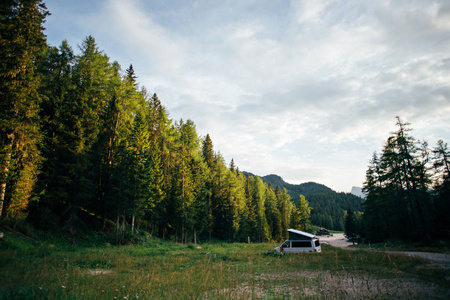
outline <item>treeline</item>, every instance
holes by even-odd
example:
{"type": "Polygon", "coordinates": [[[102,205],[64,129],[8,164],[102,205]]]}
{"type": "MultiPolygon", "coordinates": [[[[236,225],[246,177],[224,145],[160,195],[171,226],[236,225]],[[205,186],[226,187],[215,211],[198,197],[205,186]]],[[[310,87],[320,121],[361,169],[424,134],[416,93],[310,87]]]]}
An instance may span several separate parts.
{"type": "Polygon", "coordinates": [[[280,177],[276,175],[268,175],[261,178],[264,182],[269,183],[273,186],[278,186],[281,188],[285,188],[295,203],[299,196],[303,195],[307,198],[311,208],[311,223],[317,226],[326,228],[332,230],[344,231],[344,212],[348,209],[358,212],[363,211],[362,204],[362,199],[349,193],[338,193],[329,188],[324,185],[312,182],[309,182],[296,185],[287,183],[280,177]]]}
{"type": "Polygon", "coordinates": [[[242,175],[232,160],[228,168],[219,152],[214,151],[211,136],[199,137],[192,120],[174,122],[156,94],[150,95],[144,87],[139,87],[132,64],[123,72],[120,66],[99,49],[93,37],[89,36],[81,43],[79,55],[75,53],[65,40],[58,48],[47,45],[42,25],[48,12],[40,0],[26,1],[4,1],[1,5],[0,44],[0,90],[1,94],[0,127],[0,215],[2,219],[16,220],[26,218],[39,228],[65,231],[75,235],[83,229],[116,232],[116,241],[120,243],[139,229],[144,229],[152,234],[186,243],[203,239],[218,238],[231,241],[256,241],[279,240],[286,238],[288,227],[308,231],[310,209],[304,196],[298,198],[297,205],[292,204],[287,191],[264,184],[259,177],[242,175]]]}
{"type": "Polygon", "coordinates": [[[312,195],[308,197],[311,207],[313,207],[311,214],[311,222],[316,225],[322,227],[333,230],[343,231],[344,229],[345,208],[349,208],[355,211],[362,212],[362,199],[349,193],[337,193],[333,191],[332,193],[320,193],[312,195]]]}
{"type": "Polygon", "coordinates": [[[371,242],[377,242],[389,239],[398,239],[408,241],[429,241],[433,239],[450,239],[450,152],[445,141],[439,140],[434,148],[430,149],[426,142],[419,142],[410,135],[409,125],[397,117],[397,131],[390,135],[380,154],[374,153],[367,171],[364,187],[367,197],[364,203],[364,215],[356,220],[359,225],[359,235],[371,242]]]}

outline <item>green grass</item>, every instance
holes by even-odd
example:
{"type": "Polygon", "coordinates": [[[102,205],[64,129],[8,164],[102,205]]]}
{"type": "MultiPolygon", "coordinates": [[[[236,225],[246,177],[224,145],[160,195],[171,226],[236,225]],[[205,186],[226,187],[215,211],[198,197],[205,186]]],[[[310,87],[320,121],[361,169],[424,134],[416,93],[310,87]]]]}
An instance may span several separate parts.
{"type": "Polygon", "coordinates": [[[309,253],[280,256],[264,255],[267,250],[275,248],[275,244],[231,244],[218,242],[199,245],[182,245],[153,238],[144,239],[139,245],[121,246],[111,246],[104,244],[74,246],[68,243],[38,243],[23,237],[8,234],[0,246],[0,299],[211,299],[246,299],[253,298],[274,299],[297,298],[421,298],[435,297],[444,299],[449,297],[449,270],[432,265],[421,259],[398,255],[363,250],[351,251],[339,249],[324,245],[322,253],[309,253]]]}

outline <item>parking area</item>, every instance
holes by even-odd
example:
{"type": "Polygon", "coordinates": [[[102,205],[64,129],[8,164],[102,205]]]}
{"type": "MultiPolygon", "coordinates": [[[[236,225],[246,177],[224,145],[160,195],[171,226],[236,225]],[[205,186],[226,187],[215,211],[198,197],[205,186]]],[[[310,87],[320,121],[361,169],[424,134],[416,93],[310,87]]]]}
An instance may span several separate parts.
{"type": "Polygon", "coordinates": [[[336,233],[332,235],[334,236],[318,236],[318,237],[321,242],[325,242],[330,245],[335,247],[344,248],[348,247],[348,246],[352,245],[352,243],[347,241],[347,240],[342,233],[336,233]]]}

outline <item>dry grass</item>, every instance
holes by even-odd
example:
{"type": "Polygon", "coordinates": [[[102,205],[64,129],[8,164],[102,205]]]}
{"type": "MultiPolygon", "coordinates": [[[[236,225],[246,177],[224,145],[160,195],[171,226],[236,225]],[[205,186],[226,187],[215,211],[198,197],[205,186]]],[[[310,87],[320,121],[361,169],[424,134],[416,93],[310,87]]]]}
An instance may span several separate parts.
{"type": "Polygon", "coordinates": [[[192,245],[187,246],[161,241],[154,239],[141,245],[131,246],[74,247],[46,246],[27,247],[23,250],[0,249],[0,299],[280,299],[303,298],[359,299],[374,298],[378,299],[407,298],[416,299],[433,298],[450,299],[449,286],[450,270],[422,259],[387,253],[360,251],[349,251],[323,246],[323,253],[307,253],[275,257],[262,254],[275,246],[268,244],[203,244],[201,250],[192,245]]]}
{"type": "Polygon", "coordinates": [[[280,275],[268,274],[263,274],[254,278],[257,284],[250,284],[246,282],[235,288],[227,288],[220,290],[211,291],[205,293],[204,298],[219,298],[223,297],[231,299],[260,299],[285,298],[289,299],[310,298],[351,299],[393,299],[391,298],[403,299],[407,298],[412,299],[449,299],[450,293],[448,289],[443,288],[436,284],[431,284],[415,279],[408,278],[380,279],[367,277],[344,272],[335,273],[329,272],[318,272],[304,271],[306,272],[289,273],[283,274],[281,280],[280,275]]]}

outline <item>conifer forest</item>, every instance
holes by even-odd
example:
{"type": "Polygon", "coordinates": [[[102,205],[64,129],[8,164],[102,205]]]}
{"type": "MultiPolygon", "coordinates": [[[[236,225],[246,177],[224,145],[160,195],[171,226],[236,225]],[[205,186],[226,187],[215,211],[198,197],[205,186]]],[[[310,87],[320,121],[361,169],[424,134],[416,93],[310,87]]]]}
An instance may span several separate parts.
{"type": "MultiPolygon", "coordinates": [[[[93,36],[86,37],[76,49],[65,40],[58,46],[47,45],[44,27],[45,18],[49,13],[41,0],[16,1],[4,0],[0,5],[0,218],[12,222],[25,219],[37,228],[45,230],[60,230],[72,236],[87,230],[114,233],[116,244],[124,243],[132,239],[135,233],[144,230],[154,236],[185,243],[218,239],[229,241],[276,241],[286,239],[288,227],[311,232],[311,206],[303,194],[291,199],[287,189],[266,183],[259,177],[242,173],[233,160],[227,163],[213,145],[213,137],[199,135],[192,120],[173,120],[160,98],[139,84],[139,76],[131,65],[123,67],[100,50],[93,36]]],[[[358,236],[369,241],[382,241],[388,239],[429,240],[434,237],[449,238],[450,190],[450,151],[442,139],[432,150],[425,142],[419,142],[412,137],[409,125],[397,118],[398,130],[389,137],[381,154],[374,154],[367,171],[364,189],[367,196],[360,207],[363,212],[354,213],[358,236]]],[[[326,206],[326,194],[317,197],[317,206],[326,206]]],[[[344,224],[343,209],[335,223],[344,224]]],[[[327,219],[323,214],[317,220],[327,219]]]]}
{"type": "Polygon", "coordinates": [[[3,1],[1,5],[1,46],[0,87],[1,91],[0,156],[1,170],[0,213],[2,219],[15,220],[26,218],[36,227],[51,230],[61,229],[72,235],[87,229],[116,232],[116,243],[123,242],[138,230],[143,229],[156,236],[185,243],[216,238],[231,241],[263,241],[284,239],[290,227],[307,231],[310,227],[309,219],[310,209],[304,196],[297,199],[298,205],[294,205],[286,191],[266,184],[257,176],[244,176],[233,162],[226,164],[220,153],[214,150],[211,136],[198,136],[194,122],[190,120],[174,121],[156,94],[152,94],[138,84],[138,77],[131,64],[124,70],[101,50],[92,36],[88,36],[81,44],[78,55],[65,40],[57,47],[47,45],[43,25],[48,12],[40,0],[28,1],[3,1]]]}
{"type": "Polygon", "coordinates": [[[450,151],[447,144],[442,140],[438,140],[437,145],[430,149],[426,141],[418,141],[411,134],[410,124],[403,121],[397,116],[397,130],[389,136],[380,154],[374,153],[366,173],[366,180],[364,186],[367,197],[363,203],[364,211],[360,225],[360,235],[370,241],[378,242],[386,240],[423,241],[450,239],[450,151]]]}

